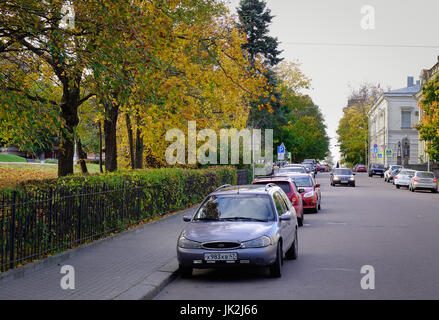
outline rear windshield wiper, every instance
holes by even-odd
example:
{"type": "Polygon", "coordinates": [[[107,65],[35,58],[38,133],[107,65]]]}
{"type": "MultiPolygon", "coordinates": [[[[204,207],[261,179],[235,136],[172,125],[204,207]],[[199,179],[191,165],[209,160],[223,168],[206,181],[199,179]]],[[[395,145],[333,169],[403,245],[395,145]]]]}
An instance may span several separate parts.
{"type": "Polygon", "coordinates": [[[218,220],[244,220],[251,221],[264,222],[268,222],[268,220],[266,219],[259,219],[247,217],[231,217],[229,218],[221,218],[218,220]]]}

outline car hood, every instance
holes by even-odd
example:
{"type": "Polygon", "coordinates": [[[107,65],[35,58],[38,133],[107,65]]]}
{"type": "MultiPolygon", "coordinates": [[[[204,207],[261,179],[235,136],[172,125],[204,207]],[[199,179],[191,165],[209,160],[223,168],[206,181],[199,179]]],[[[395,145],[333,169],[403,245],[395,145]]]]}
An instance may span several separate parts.
{"type": "Polygon", "coordinates": [[[241,242],[255,239],[264,235],[271,235],[275,227],[276,221],[264,222],[234,221],[209,221],[205,222],[199,221],[195,222],[190,222],[188,226],[183,230],[182,235],[188,239],[199,242],[218,241],[234,241],[241,242]]]}
{"type": "Polygon", "coordinates": [[[302,189],[306,190],[302,193],[302,195],[311,191],[314,191],[314,187],[298,187],[298,189],[302,189]]]}

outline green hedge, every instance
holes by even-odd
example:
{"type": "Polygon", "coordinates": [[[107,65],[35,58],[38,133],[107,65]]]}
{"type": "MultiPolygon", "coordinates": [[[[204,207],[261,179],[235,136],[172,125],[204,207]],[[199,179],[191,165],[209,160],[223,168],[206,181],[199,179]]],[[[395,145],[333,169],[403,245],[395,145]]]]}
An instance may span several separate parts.
{"type": "Polygon", "coordinates": [[[207,194],[213,191],[222,184],[237,184],[237,173],[233,167],[213,167],[206,169],[193,170],[173,168],[121,171],[101,175],[81,176],[70,176],[57,179],[30,181],[20,184],[15,190],[6,190],[0,193],[0,216],[3,222],[0,226],[1,242],[0,271],[51,253],[61,251],[83,242],[103,237],[113,232],[121,231],[134,224],[164,215],[169,212],[184,209],[202,201],[207,194]],[[15,257],[10,261],[11,252],[15,257]]]}

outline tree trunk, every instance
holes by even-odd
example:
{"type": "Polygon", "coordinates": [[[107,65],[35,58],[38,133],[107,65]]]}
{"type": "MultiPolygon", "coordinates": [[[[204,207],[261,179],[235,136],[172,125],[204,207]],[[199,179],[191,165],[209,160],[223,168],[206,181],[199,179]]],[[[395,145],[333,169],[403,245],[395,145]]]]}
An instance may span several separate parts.
{"type": "Polygon", "coordinates": [[[59,177],[73,174],[73,160],[74,154],[73,131],[73,127],[65,127],[61,132],[61,139],[59,147],[58,164],[58,175],[59,177]]]}
{"type": "Polygon", "coordinates": [[[129,149],[131,165],[131,168],[134,169],[136,168],[136,163],[134,151],[133,131],[132,128],[130,117],[128,113],[125,114],[126,118],[127,134],[128,135],[129,149]]]}
{"type": "Polygon", "coordinates": [[[102,149],[103,151],[102,144],[102,129],[101,122],[100,119],[98,123],[99,127],[99,163],[100,173],[103,173],[103,169],[102,154],[102,149]]]}
{"type": "Polygon", "coordinates": [[[116,129],[118,113],[119,106],[113,103],[107,102],[106,107],[107,115],[104,121],[105,146],[105,165],[106,171],[112,172],[117,170],[117,152],[116,133],[116,129]]]}
{"type": "Polygon", "coordinates": [[[79,121],[77,110],[79,105],[80,97],[79,81],[74,82],[73,86],[70,86],[69,80],[63,83],[63,94],[60,106],[61,110],[61,118],[65,120],[64,129],[61,129],[61,136],[58,163],[58,176],[64,176],[73,174],[74,141],[74,128],[78,125],[79,121]]]}
{"type": "Polygon", "coordinates": [[[80,139],[79,136],[76,140],[76,144],[77,150],[79,157],[79,163],[81,167],[81,170],[83,174],[88,174],[88,171],[86,163],[87,155],[84,151],[82,147],[82,144],[80,139]]]}
{"type": "Polygon", "coordinates": [[[140,118],[138,115],[136,118],[136,127],[137,125],[136,132],[136,153],[135,162],[136,166],[134,166],[138,169],[142,169],[143,167],[143,152],[144,150],[143,139],[141,135],[141,131],[139,127],[140,125],[140,118]]]}

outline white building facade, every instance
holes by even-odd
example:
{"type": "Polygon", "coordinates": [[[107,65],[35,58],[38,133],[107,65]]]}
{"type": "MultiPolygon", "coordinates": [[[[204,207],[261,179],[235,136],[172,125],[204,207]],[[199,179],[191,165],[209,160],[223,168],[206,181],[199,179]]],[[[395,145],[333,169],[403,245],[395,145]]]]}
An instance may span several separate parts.
{"type": "Polygon", "coordinates": [[[384,93],[371,108],[368,114],[369,118],[369,163],[380,163],[386,166],[399,164],[404,165],[419,163],[418,150],[418,146],[419,136],[416,127],[419,117],[419,109],[415,95],[419,92],[420,88],[419,80],[415,85],[413,77],[408,77],[407,87],[405,88],[394,90],[384,93]]]}

